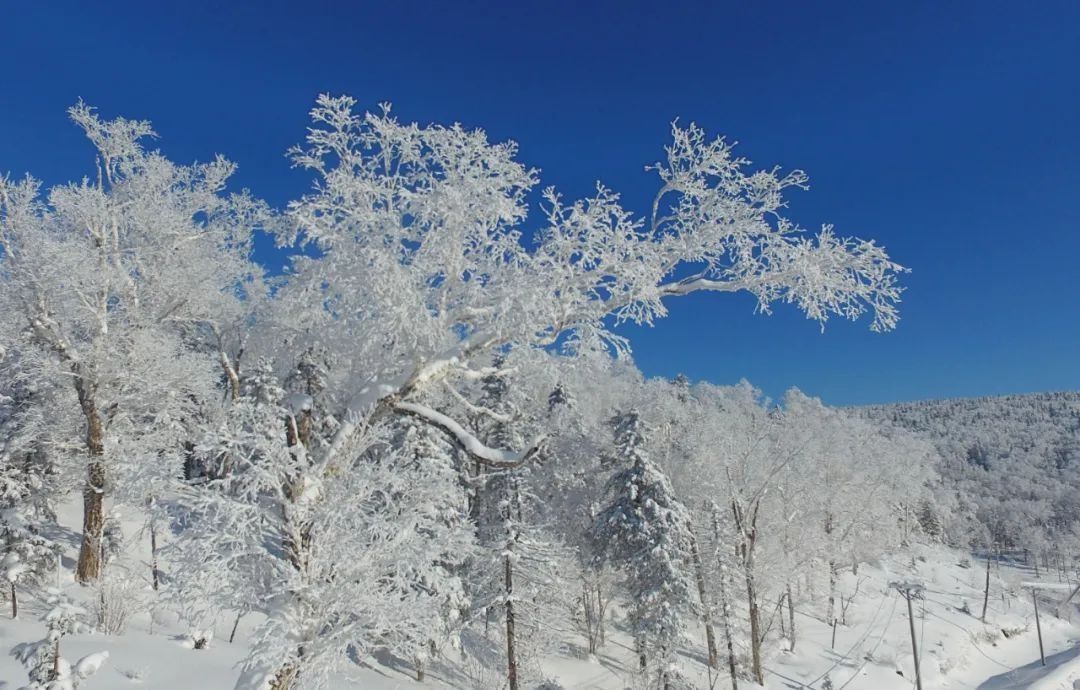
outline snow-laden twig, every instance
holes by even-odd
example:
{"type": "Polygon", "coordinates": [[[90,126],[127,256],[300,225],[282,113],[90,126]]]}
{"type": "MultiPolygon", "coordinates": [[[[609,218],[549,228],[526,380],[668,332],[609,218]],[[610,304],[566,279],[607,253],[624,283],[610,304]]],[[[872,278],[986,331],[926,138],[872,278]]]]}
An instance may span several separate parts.
{"type": "Polygon", "coordinates": [[[503,468],[517,467],[525,463],[538,452],[543,442],[543,437],[539,438],[524,452],[517,452],[489,447],[451,418],[424,405],[408,402],[397,402],[394,409],[422,419],[438,427],[448,434],[468,453],[490,467],[503,468]]]}

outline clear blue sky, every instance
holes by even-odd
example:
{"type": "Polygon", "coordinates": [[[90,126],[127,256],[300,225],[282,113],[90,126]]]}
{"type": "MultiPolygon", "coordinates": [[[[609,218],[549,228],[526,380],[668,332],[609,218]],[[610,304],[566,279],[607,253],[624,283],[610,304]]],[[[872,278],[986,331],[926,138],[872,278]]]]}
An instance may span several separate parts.
{"type": "Polygon", "coordinates": [[[645,2],[421,3],[305,2],[48,2],[4,2],[0,24],[0,171],[31,172],[50,183],[90,173],[90,151],[65,119],[64,109],[81,96],[106,114],[151,119],[159,132],[163,150],[176,160],[206,159],[217,151],[240,163],[239,182],[277,205],[307,189],[307,175],[289,169],[282,152],[302,138],[309,108],[318,92],[349,93],[368,107],[389,99],[401,118],[482,126],[496,139],[516,139],[524,161],[542,169],[542,179],[571,195],[586,194],[596,178],[623,193],[626,204],[644,212],[657,184],[641,167],[659,158],[670,120],[677,115],[741,142],[740,151],[758,164],[803,168],[811,174],[812,190],[792,198],[791,215],[808,228],[832,221],[840,232],[877,238],[910,268],[900,329],[885,336],[869,334],[866,323],[831,323],[824,334],[791,309],[756,317],[747,296],[700,295],[671,302],[672,315],[652,330],[632,332],[637,359],[646,373],[733,382],[745,377],[775,396],[791,384],[838,404],[1080,388],[1080,133],[1080,2],[717,2],[690,4],[645,2]]]}

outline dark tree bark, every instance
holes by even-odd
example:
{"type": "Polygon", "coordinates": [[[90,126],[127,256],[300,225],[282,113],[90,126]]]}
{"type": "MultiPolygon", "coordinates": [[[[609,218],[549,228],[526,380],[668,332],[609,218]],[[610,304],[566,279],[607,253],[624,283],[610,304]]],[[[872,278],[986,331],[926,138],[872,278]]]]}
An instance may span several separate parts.
{"type": "Polygon", "coordinates": [[[229,643],[232,644],[235,638],[239,622],[243,614],[242,613],[238,613],[234,621],[234,625],[232,627],[229,639],[229,643]]]}
{"type": "MultiPolygon", "coordinates": [[[[507,664],[507,677],[509,690],[519,690],[518,667],[516,655],[515,616],[513,597],[514,588],[513,579],[513,555],[519,539],[516,529],[511,527],[508,534],[504,559],[504,583],[506,630],[507,664]]],[[[519,489],[516,480],[511,478],[507,488],[510,495],[504,510],[504,518],[507,525],[512,525],[513,513],[515,506],[517,511],[516,519],[519,523],[521,519],[521,505],[519,489]]]]}
{"type": "Polygon", "coordinates": [[[788,606],[790,641],[790,647],[789,651],[794,652],[796,643],[796,632],[792,592],[790,582],[786,587],[786,593],[788,606]]]}
{"type": "Polygon", "coordinates": [[[756,521],[760,504],[758,499],[754,499],[748,514],[737,500],[732,500],[732,509],[735,526],[740,538],[736,550],[741,562],[747,594],[751,644],[751,671],[754,681],[763,686],[764,680],[761,649],[763,642],[761,616],[754,574],[754,561],[757,532],[756,531],[756,521]]]}
{"type": "Polygon", "coordinates": [[[87,424],[86,445],[88,455],[86,484],[83,493],[83,535],[75,577],[79,583],[85,584],[95,581],[100,577],[102,556],[102,534],[104,522],[103,502],[106,478],[104,459],[104,427],[96,403],[92,387],[85,379],[76,378],[76,387],[82,411],[87,424]]]}
{"type": "Polygon", "coordinates": [[[155,592],[159,590],[160,580],[160,575],[158,567],[157,549],[157,536],[155,523],[151,520],[150,529],[151,561],[152,588],[155,592]]]}
{"type": "Polygon", "coordinates": [[[518,690],[518,672],[515,645],[515,613],[512,599],[513,587],[513,569],[511,557],[507,555],[504,559],[505,579],[505,590],[507,597],[505,608],[506,612],[507,656],[507,673],[509,690],[518,690]]]}

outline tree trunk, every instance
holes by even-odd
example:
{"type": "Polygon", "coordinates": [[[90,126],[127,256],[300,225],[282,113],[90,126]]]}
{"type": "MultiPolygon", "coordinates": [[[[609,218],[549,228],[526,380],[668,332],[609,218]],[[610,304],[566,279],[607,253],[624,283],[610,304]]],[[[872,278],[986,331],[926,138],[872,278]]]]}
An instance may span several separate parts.
{"type": "Polygon", "coordinates": [[[18,618],[18,606],[16,586],[13,580],[10,584],[10,591],[12,607],[12,619],[14,620],[18,618]]]}
{"type": "Polygon", "coordinates": [[[761,652],[763,641],[760,611],[754,578],[754,552],[756,545],[756,522],[760,503],[756,500],[751,504],[748,515],[742,504],[733,499],[732,508],[734,523],[740,538],[736,546],[736,552],[740,559],[745,581],[748,600],[748,609],[750,626],[752,675],[756,683],[763,686],[764,680],[761,652]]]}
{"type": "MultiPolygon", "coordinates": [[[[293,568],[300,573],[302,582],[307,579],[310,552],[312,547],[312,526],[310,520],[305,516],[291,514],[290,505],[295,508],[307,485],[306,468],[301,467],[296,475],[286,479],[282,492],[289,504],[282,505],[284,521],[282,539],[288,561],[293,568]]],[[[270,690],[290,690],[296,685],[301,673],[301,661],[305,655],[304,644],[299,644],[295,652],[295,658],[285,662],[276,674],[270,686],[270,690]]],[[[296,419],[290,415],[285,421],[286,441],[293,453],[298,453],[305,440],[298,432],[296,419]]]]}
{"type": "Polygon", "coordinates": [[[721,546],[724,542],[720,520],[720,510],[715,502],[710,502],[711,523],[713,532],[714,554],[719,571],[720,612],[727,651],[727,658],[732,690],[738,690],[737,671],[737,663],[735,654],[731,618],[732,610],[728,595],[727,581],[728,571],[721,550],[721,546]]]}
{"type": "Polygon", "coordinates": [[[55,641],[53,647],[53,665],[48,678],[49,682],[58,680],[60,677],[60,663],[61,659],[60,652],[60,638],[58,637],[55,641]]]}
{"type": "Polygon", "coordinates": [[[290,690],[295,687],[296,683],[299,678],[299,667],[296,662],[290,661],[285,664],[276,674],[270,685],[269,690],[290,690]]]}
{"type": "Polygon", "coordinates": [[[159,590],[160,579],[159,575],[157,553],[157,539],[155,523],[151,519],[150,528],[151,564],[152,588],[155,592],[159,590]]]}
{"type": "Polygon", "coordinates": [[[718,655],[713,625],[711,617],[711,606],[707,591],[704,571],[696,538],[691,530],[690,545],[690,552],[702,611],[701,615],[706,637],[708,657],[708,665],[714,669],[718,667],[718,655]]]}
{"type": "Polygon", "coordinates": [[[238,613],[234,621],[234,625],[232,627],[229,639],[229,643],[232,644],[235,638],[239,622],[243,614],[242,613],[238,613]]]}
{"type": "Polygon", "coordinates": [[[508,684],[509,690],[518,690],[518,673],[515,649],[515,615],[512,597],[513,591],[513,569],[511,557],[509,555],[504,558],[506,604],[507,664],[508,684]]]}
{"type": "Polygon", "coordinates": [[[988,601],[990,581],[990,569],[991,565],[990,554],[988,552],[987,557],[985,579],[984,600],[981,617],[981,622],[985,623],[988,605],[988,601]]]}
{"type": "Polygon", "coordinates": [[[596,593],[598,634],[599,646],[602,647],[606,644],[606,638],[605,617],[607,605],[603,597],[601,574],[598,570],[596,576],[596,593]]]}
{"type": "Polygon", "coordinates": [[[595,655],[598,650],[598,633],[596,625],[596,618],[593,599],[593,589],[588,579],[587,571],[583,573],[582,582],[582,606],[588,646],[588,651],[590,655],[595,655]]]}
{"type": "Polygon", "coordinates": [[[82,410],[87,423],[86,445],[88,454],[86,483],[83,493],[83,533],[76,573],[76,579],[81,585],[95,581],[100,577],[102,554],[102,535],[104,520],[103,500],[106,476],[104,461],[104,431],[102,422],[90,385],[83,379],[76,379],[76,386],[82,410]]]}
{"type": "Polygon", "coordinates": [[[220,362],[228,382],[230,397],[233,402],[239,400],[240,394],[240,382],[237,369],[230,360],[226,352],[222,351],[219,352],[220,362]]]}
{"type": "Polygon", "coordinates": [[[836,578],[836,569],[834,561],[830,560],[828,563],[829,575],[829,588],[827,622],[830,626],[836,620],[835,611],[835,604],[837,583],[836,578]]]}
{"type": "Polygon", "coordinates": [[[670,659],[669,658],[670,652],[666,645],[659,650],[659,657],[661,661],[660,683],[663,690],[671,690],[671,686],[669,668],[670,659]]]}
{"type": "Polygon", "coordinates": [[[737,666],[730,618],[731,610],[727,595],[726,576],[726,569],[721,563],[721,573],[719,581],[723,627],[727,651],[728,667],[733,690],[738,690],[737,675],[737,666]]]}
{"type": "Polygon", "coordinates": [[[517,521],[521,520],[520,496],[517,481],[511,477],[507,485],[508,496],[503,515],[507,531],[504,561],[504,583],[508,690],[518,690],[518,668],[516,656],[515,618],[513,572],[513,564],[514,554],[519,538],[514,516],[514,507],[517,506],[517,521]]]}
{"type": "Polygon", "coordinates": [[[786,592],[788,607],[790,641],[790,652],[794,652],[796,643],[796,632],[792,592],[790,583],[788,583],[786,587],[786,592]]]}
{"type": "Polygon", "coordinates": [[[764,684],[762,660],[762,642],[760,612],[754,578],[749,566],[745,571],[745,577],[748,600],[748,607],[750,627],[752,673],[755,681],[760,685],[764,684]]]}

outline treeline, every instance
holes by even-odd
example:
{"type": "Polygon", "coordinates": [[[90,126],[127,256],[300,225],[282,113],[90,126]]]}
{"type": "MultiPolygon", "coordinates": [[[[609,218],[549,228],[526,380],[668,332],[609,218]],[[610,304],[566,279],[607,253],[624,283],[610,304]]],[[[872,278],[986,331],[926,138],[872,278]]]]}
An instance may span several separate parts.
{"type": "Polygon", "coordinates": [[[893,404],[862,408],[856,412],[866,417],[899,426],[933,442],[941,458],[934,505],[926,507],[928,518],[940,521],[943,538],[957,546],[1028,552],[1029,556],[1039,555],[1045,562],[1066,559],[1069,568],[1080,553],[1080,392],[1062,392],[893,404]]]}

